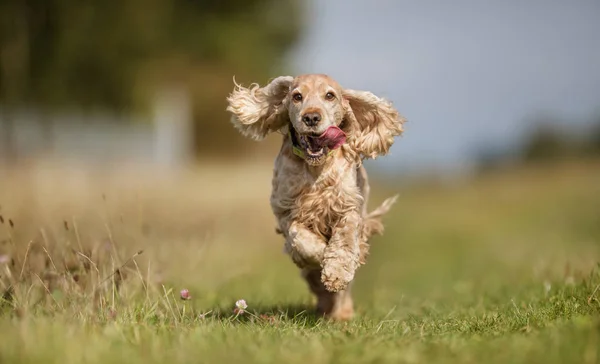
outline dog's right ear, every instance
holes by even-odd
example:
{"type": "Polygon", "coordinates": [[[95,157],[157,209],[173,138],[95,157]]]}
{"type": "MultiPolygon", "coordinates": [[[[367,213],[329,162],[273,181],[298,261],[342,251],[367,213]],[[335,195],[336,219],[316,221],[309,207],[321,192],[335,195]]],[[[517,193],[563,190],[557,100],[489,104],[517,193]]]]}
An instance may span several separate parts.
{"type": "Polygon", "coordinates": [[[285,101],[294,78],[290,76],[281,76],[276,78],[267,85],[261,88],[258,84],[253,84],[246,88],[234,82],[235,86],[233,91],[227,99],[229,104],[226,110],[233,113],[232,122],[237,129],[245,136],[257,140],[262,140],[268,133],[279,130],[287,124],[289,118],[285,101]]]}

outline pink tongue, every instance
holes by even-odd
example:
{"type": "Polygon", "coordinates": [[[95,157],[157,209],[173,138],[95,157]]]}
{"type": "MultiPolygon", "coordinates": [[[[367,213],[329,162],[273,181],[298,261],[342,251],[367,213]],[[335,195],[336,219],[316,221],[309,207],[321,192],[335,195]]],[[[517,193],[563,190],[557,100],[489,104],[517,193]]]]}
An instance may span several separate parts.
{"type": "Polygon", "coordinates": [[[346,140],[346,135],[341,129],[336,126],[330,126],[318,139],[324,144],[325,144],[331,149],[335,149],[342,145],[346,140]]]}

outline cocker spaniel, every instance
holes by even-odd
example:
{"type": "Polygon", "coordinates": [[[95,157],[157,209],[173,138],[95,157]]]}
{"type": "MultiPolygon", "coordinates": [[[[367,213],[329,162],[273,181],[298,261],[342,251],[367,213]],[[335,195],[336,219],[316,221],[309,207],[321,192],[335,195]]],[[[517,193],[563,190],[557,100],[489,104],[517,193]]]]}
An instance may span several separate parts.
{"type": "Polygon", "coordinates": [[[232,123],[245,136],[259,141],[272,132],[283,133],[283,144],[276,159],[272,183],[271,206],[278,223],[276,231],[285,237],[285,250],[300,269],[310,289],[317,296],[317,311],[327,317],[338,320],[350,319],[354,312],[350,289],[357,268],[365,262],[369,247],[368,241],[371,235],[383,233],[381,218],[390,208],[397,196],[389,198],[371,212],[366,212],[370,186],[361,160],[387,154],[396,137],[402,133],[405,120],[389,102],[369,92],[345,89],[327,75],[309,74],[296,77],[279,76],[263,88],[253,83],[248,89],[237,84],[228,98],[227,110],[233,114],[232,123]]]}

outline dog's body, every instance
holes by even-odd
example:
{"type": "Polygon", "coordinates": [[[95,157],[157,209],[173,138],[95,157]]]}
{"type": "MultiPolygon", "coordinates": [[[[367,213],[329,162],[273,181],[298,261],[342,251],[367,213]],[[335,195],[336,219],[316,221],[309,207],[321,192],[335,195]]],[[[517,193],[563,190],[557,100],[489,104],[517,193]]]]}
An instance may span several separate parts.
{"type": "Polygon", "coordinates": [[[395,136],[401,134],[404,120],[389,102],[363,91],[344,90],[332,79],[324,75],[305,75],[296,77],[278,77],[263,89],[255,85],[250,88],[237,87],[229,98],[228,111],[233,113],[233,123],[244,135],[260,140],[271,131],[279,131],[285,134],[280,152],[276,159],[272,184],[271,206],[278,222],[277,231],[285,237],[285,250],[302,272],[311,290],[318,298],[317,308],[320,313],[335,319],[350,319],[353,314],[350,286],[357,268],[364,263],[368,252],[370,235],[384,231],[380,217],[388,211],[396,197],[389,199],[371,213],[366,213],[369,190],[367,174],[361,162],[363,158],[372,158],[387,153],[395,136]]]}

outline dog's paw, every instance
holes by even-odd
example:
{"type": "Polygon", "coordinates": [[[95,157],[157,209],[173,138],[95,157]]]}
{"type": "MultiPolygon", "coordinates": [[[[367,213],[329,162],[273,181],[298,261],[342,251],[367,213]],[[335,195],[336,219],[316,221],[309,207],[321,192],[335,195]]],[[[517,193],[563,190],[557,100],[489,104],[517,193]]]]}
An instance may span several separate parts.
{"type": "Polygon", "coordinates": [[[321,274],[321,280],[328,292],[338,292],[346,289],[354,277],[354,272],[349,271],[342,267],[326,264],[323,267],[321,274]]]}

